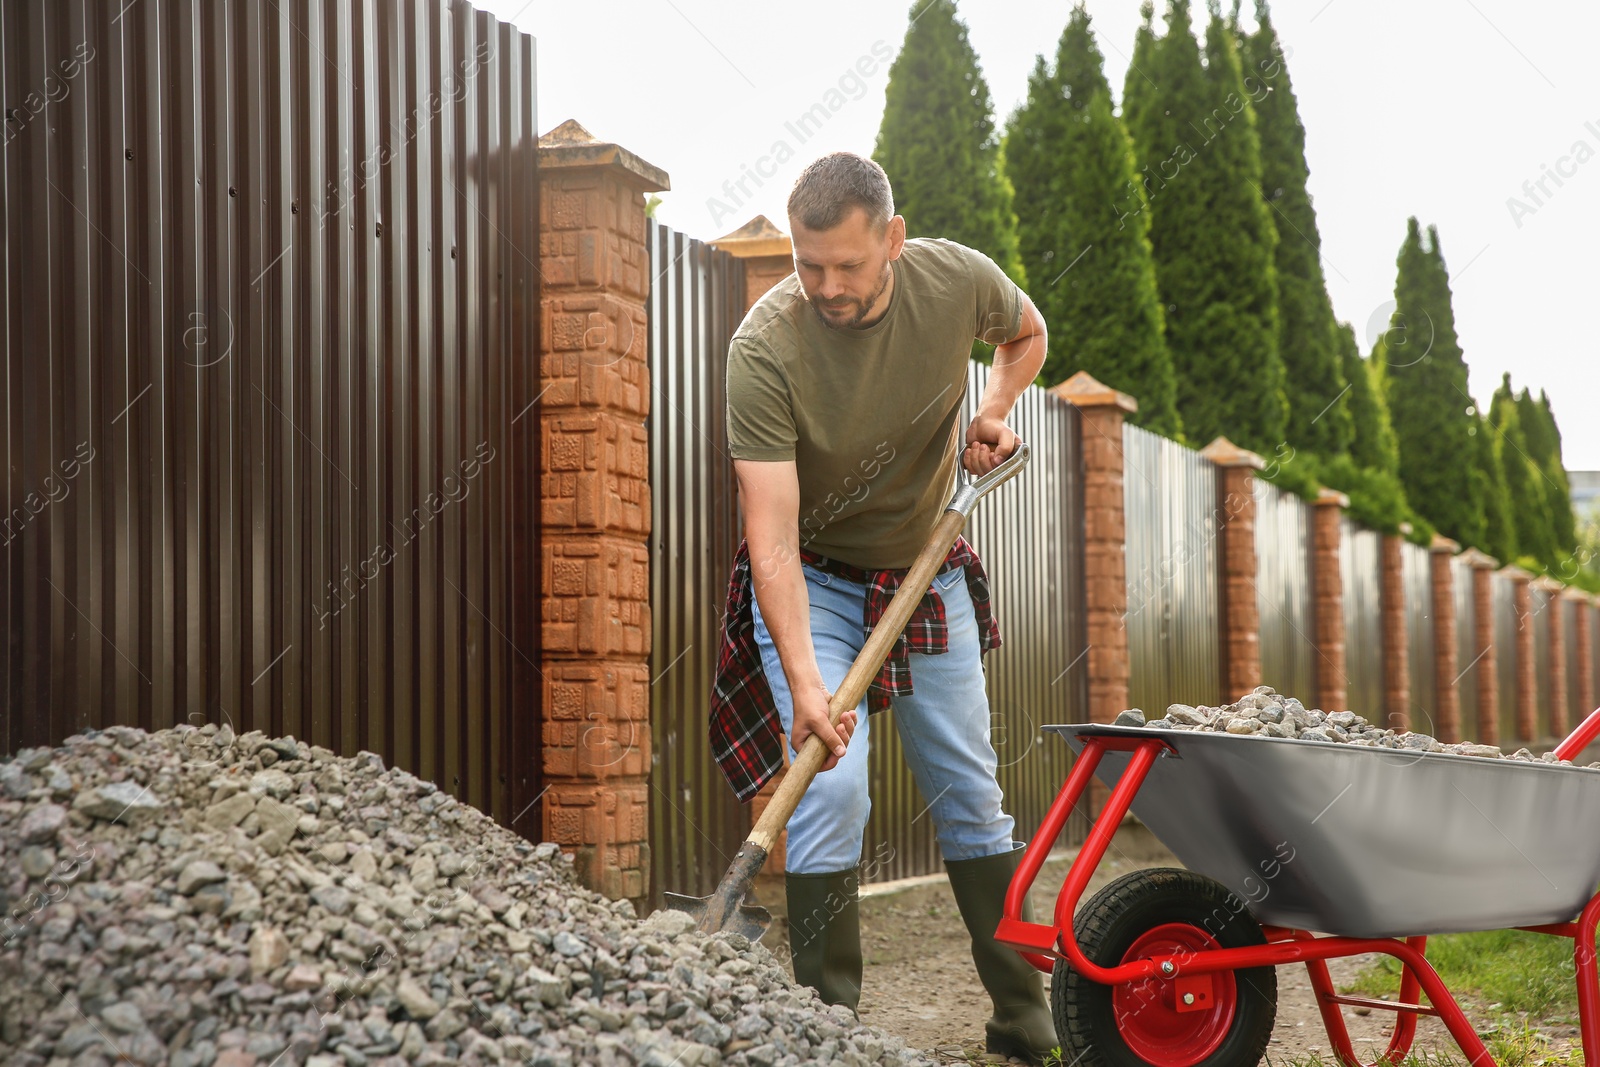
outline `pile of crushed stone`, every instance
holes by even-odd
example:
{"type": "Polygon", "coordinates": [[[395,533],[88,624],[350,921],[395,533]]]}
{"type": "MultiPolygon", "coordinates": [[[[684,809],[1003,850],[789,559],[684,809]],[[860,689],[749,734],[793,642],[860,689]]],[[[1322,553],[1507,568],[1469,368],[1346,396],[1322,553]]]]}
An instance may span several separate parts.
{"type": "Polygon", "coordinates": [[[94,1067],[122,1062],[179,1067],[352,1067],[523,1062],[541,1065],[791,1065],[822,1060],[858,1065],[932,1062],[794,983],[772,953],[737,934],[698,935],[682,913],[659,912],[640,924],[629,901],[609,901],[575,883],[570,862],[553,844],[532,845],[477,811],[368,752],[349,759],[295,740],[208,726],[156,731],[119,727],[71,737],[61,748],[24,750],[0,767],[0,1060],[16,1067],[94,1067]]]}
{"type": "MultiPolygon", "coordinates": [[[[1216,707],[1171,704],[1162,718],[1148,721],[1142,709],[1128,709],[1119,715],[1113,725],[1175,730],[1207,731],[1425,752],[1447,753],[1477,757],[1573,765],[1569,760],[1557,760],[1552,752],[1537,756],[1525,747],[1508,754],[1495,746],[1466,742],[1445,744],[1426,734],[1382,728],[1349,710],[1330,712],[1306,708],[1299,699],[1283,696],[1269,686],[1259,686],[1235,703],[1216,707]]],[[[1600,769],[1600,761],[1586,766],[1600,769]]]]}

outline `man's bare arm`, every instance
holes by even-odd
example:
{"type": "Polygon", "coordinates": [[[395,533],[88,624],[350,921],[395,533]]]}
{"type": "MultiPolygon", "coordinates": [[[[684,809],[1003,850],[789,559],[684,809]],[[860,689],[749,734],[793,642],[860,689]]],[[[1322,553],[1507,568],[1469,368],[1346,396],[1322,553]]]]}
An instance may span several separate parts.
{"type": "Polygon", "coordinates": [[[1047,348],[1046,323],[1027,294],[1019,291],[1022,307],[1021,324],[1017,336],[997,346],[994,353],[993,367],[976,413],[968,428],[966,439],[968,446],[963,458],[968,471],[976,475],[988,473],[1013,451],[1016,445],[1016,436],[1007,425],[1006,421],[1018,397],[1037,378],[1045,359],[1047,348]]]}
{"type": "Polygon", "coordinates": [[[831,769],[844,753],[855,723],[855,711],[846,711],[837,730],[829,723],[829,694],[818,667],[809,622],[809,601],[799,554],[799,490],[795,462],[734,461],[739,487],[755,597],[780,657],[793,699],[795,715],[791,741],[797,751],[811,732],[819,735],[832,753],[821,769],[831,769]]]}

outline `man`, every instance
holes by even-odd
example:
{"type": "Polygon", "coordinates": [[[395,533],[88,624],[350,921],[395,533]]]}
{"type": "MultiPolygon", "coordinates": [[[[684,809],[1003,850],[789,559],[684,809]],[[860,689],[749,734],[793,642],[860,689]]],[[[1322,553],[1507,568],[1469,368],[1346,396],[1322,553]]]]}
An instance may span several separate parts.
{"type": "Polygon", "coordinates": [[[992,938],[1019,854],[997,780],[981,656],[999,642],[982,565],[964,539],[958,541],[862,706],[829,725],[828,702],[953,494],[958,445],[967,470],[978,475],[995,468],[1017,444],[1005,418],[1045,359],[1045,325],[1031,301],[984,254],[942,239],[907,239],[884,170],[861,155],[835,153],[812,162],[796,182],[787,204],[796,270],[755,303],[731,342],[727,372],[728,434],[744,515],[745,541],[736,560],[714,693],[711,732],[714,752],[741,799],[749,799],[781,766],[784,734],[795,752],[814,733],[832,752],[788,823],[786,883],[794,974],[832,1003],[858,1004],[861,977],[857,872],[869,809],[868,740],[884,720],[865,713],[892,706],[908,763],[926,800],[994,1014],[986,1026],[989,1051],[1038,1061],[1058,1045],[1039,972],[992,938]],[[973,338],[998,344],[988,386],[962,443],[959,423],[973,338]]]}

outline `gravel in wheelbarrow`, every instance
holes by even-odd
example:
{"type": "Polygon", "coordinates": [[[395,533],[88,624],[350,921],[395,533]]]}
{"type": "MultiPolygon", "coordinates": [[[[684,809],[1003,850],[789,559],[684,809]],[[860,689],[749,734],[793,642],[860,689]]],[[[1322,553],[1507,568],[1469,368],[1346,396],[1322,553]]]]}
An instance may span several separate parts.
{"type": "MultiPolygon", "coordinates": [[[[1262,686],[1237,704],[1213,710],[1173,704],[1165,718],[1141,726],[1142,714],[1124,713],[1116,725],[1047,726],[1079,751],[1086,735],[1146,736],[1159,729],[1169,745],[1132,802],[1132,811],[1189,867],[1238,893],[1258,922],[1354,937],[1394,937],[1556,923],[1574,918],[1600,883],[1600,772],[1521,752],[1495,760],[1491,746],[1447,746],[1426,735],[1381,730],[1350,712],[1324,714],[1262,686]]],[[[1111,787],[1129,763],[1127,752],[1107,752],[1096,774],[1111,787]]]]}

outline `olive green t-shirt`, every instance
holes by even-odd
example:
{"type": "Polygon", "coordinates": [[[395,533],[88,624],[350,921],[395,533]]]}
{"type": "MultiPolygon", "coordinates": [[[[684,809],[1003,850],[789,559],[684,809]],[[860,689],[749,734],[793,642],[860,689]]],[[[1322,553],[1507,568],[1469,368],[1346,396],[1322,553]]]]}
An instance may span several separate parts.
{"type": "Polygon", "coordinates": [[[899,568],[911,565],[953,492],[961,403],[967,385],[972,339],[1001,343],[1018,335],[1022,305],[1017,287],[987,255],[951,241],[909,239],[895,262],[891,301],[882,319],[865,329],[838,329],[824,325],[810,306],[795,273],[778,283],[751,308],[731,341],[727,367],[727,427],[732,459],[796,462],[800,494],[800,543],[819,554],[864,568],[899,568]]]}

